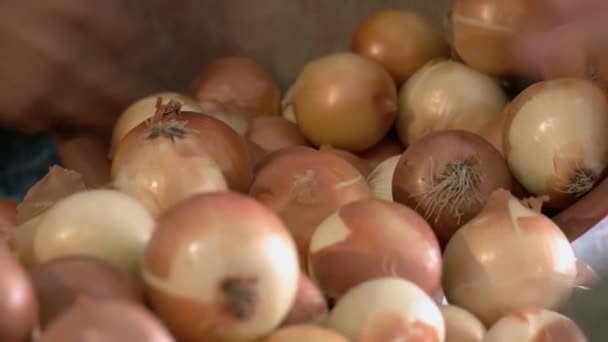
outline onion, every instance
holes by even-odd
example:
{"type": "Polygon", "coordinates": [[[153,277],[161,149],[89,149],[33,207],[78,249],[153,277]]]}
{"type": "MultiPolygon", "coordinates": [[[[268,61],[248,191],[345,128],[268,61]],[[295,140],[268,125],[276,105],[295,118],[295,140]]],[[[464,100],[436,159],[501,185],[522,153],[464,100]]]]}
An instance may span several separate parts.
{"type": "Polygon", "coordinates": [[[113,265],[101,259],[88,256],[69,256],[58,258],[34,267],[31,271],[31,277],[40,306],[39,324],[44,328],[50,322],[71,306],[79,296],[84,295],[97,298],[113,298],[129,300],[137,302],[142,302],[142,295],[137,286],[127,273],[113,265]]]}
{"type": "Polygon", "coordinates": [[[399,95],[400,109],[396,125],[399,136],[404,145],[409,146],[427,134],[435,131],[449,129],[459,129],[476,132],[483,126],[501,114],[507,102],[507,98],[498,81],[455,61],[443,60],[438,60],[429,63],[415,73],[400,90],[399,95]]]}
{"type": "Polygon", "coordinates": [[[504,153],[515,178],[533,195],[549,195],[549,206],[558,209],[565,208],[590,190],[597,184],[608,165],[608,102],[603,91],[589,81],[578,79],[560,79],[536,83],[525,90],[507,107],[504,140],[504,153]]]}
{"type": "Polygon", "coordinates": [[[34,290],[27,273],[12,255],[6,244],[0,242],[0,271],[2,275],[0,278],[0,341],[26,341],[28,340],[36,322],[39,306],[37,302],[34,290]]]}
{"type": "Polygon", "coordinates": [[[144,308],[130,301],[115,299],[106,299],[86,297],[79,297],[75,304],[54,321],[42,335],[38,341],[43,342],[96,341],[129,342],[136,341],[159,342],[171,342],[175,341],[160,321],[144,308]]]}
{"type": "Polygon", "coordinates": [[[395,201],[409,206],[426,218],[433,228],[442,246],[446,244],[457,229],[477,214],[493,191],[500,188],[510,189],[513,181],[506,163],[496,149],[476,134],[457,130],[445,130],[428,135],[407,149],[402,156],[395,170],[393,178],[393,196],[395,201]]]}
{"type": "Polygon", "coordinates": [[[546,0],[455,0],[450,13],[450,40],[455,51],[465,63],[480,71],[488,74],[501,76],[512,75],[534,76],[538,73],[534,64],[534,60],[526,50],[523,41],[527,36],[545,28],[555,19],[555,11],[548,5],[546,0]]]}
{"type": "Polygon", "coordinates": [[[278,217],[251,198],[232,192],[195,195],[181,202],[160,217],[150,243],[146,247],[143,263],[143,274],[147,292],[153,307],[179,340],[194,341],[254,340],[267,334],[277,328],[288,312],[296,297],[299,273],[296,249],[293,240],[278,217]]]}
{"type": "Polygon", "coordinates": [[[369,163],[372,169],[376,168],[380,163],[393,156],[404,153],[404,148],[396,134],[391,131],[380,143],[369,149],[365,151],[358,154],[358,156],[369,163]]]}
{"type": "Polygon", "coordinates": [[[393,192],[392,188],[393,184],[393,178],[397,165],[401,158],[401,153],[387,159],[378,165],[368,176],[367,181],[369,184],[371,191],[373,197],[382,200],[393,201],[393,192]]]}
{"type": "Polygon", "coordinates": [[[340,149],[335,148],[328,145],[323,145],[319,147],[319,150],[331,153],[343,159],[348,162],[358,170],[364,178],[368,177],[372,170],[368,162],[365,161],[356,155],[348,151],[340,149]]]}
{"type": "Polygon", "coordinates": [[[59,201],[41,217],[33,242],[33,250],[36,264],[40,264],[62,256],[79,255],[97,256],[118,266],[134,275],[139,275],[139,262],[144,247],[148,241],[154,227],[153,219],[139,203],[127,195],[113,190],[91,190],[73,194],[59,201]]]}
{"type": "Polygon", "coordinates": [[[297,123],[305,137],[317,146],[328,145],[354,152],[363,151],[379,143],[390,129],[396,116],[397,109],[397,92],[393,81],[387,71],[379,64],[365,57],[352,53],[343,52],[329,55],[309,62],[303,69],[283,102],[284,107],[292,106],[297,123]]]}
{"type": "Polygon", "coordinates": [[[591,69],[592,66],[586,43],[584,34],[577,25],[570,23],[550,29],[546,34],[542,34],[537,37],[538,41],[534,41],[539,51],[539,66],[541,77],[546,80],[571,77],[572,78],[579,78],[590,77],[593,71],[591,69]]]}
{"type": "Polygon", "coordinates": [[[216,101],[220,103],[230,105],[240,109],[247,118],[264,115],[278,115],[280,99],[280,88],[269,72],[256,62],[250,58],[238,56],[231,56],[218,59],[207,65],[202,72],[195,89],[196,97],[201,101],[216,101]]]}
{"type": "Polygon", "coordinates": [[[323,221],[315,231],[311,241],[308,263],[309,273],[327,297],[340,298],[351,288],[368,280],[385,277],[399,277],[409,280],[431,295],[435,294],[440,287],[442,266],[441,261],[441,250],[431,228],[415,211],[399,204],[369,199],[346,204],[323,221]]]}
{"type": "Polygon", "coordinates": [[[348,339],[329,330],[313,325],[301,324],[303,325],[295,325],[283,328],[276,331],[271,335],[261,341],[263,342],[313,342],[311,341],[320,342],[348,342],[348,339]]]}
{"type": "Polygon", "coordinates": [[[290,310],[283,320],[281,326],[302,324],[309,323],[317,323],[322,321],[326,318],[328,311],[328,306],[323,294],[304,272],[301,272],[296,297],[292,305],[290,310]]]}
{"type": "Polygon", "coordinates": [[[327,326],[352,340],[363,342],[408,340],[437,341],[444,341],[445,331],[444,321],[439,309],[432,299],[422,290],[409,281],[397,278],[377,278],[363,283],[351,289],[338,301],[330,314],[327,326]]]}
{"type": "Polygon", "coordinates": [[[260,163],[253,183],[250,190],[250,195],[278,214],[288,227],[296,242],[299,252],[301,264],[305,270],[310,240],[315,230],[320,223],[339,208],[347,203],[370,197],[369,187],[360,173],[352,165],[340,158],[328,152],[314,150],[309,148],[297,148],[292,150],[283,150],[274,155],[270,155],[265,162],[260,163]]]}
{"type": "Polygon", "coordinates": [[[577,275],[576,258],[568,240],[560,229],[548,218],[540,214],[540,208],[529,209],[506,190],[497,190],[492,194],[481,213],[457,231],[448,244],[444,252],[444,262],[443,285],[449,303],[462,307],[472,313],[489,326],[502,317],[521,307],[536,306],[552,309],[557,307],[569,297],[577,275]]]}
{"type": "Polygon", "coordinates": [[[249,122],[245,114],[243,114],[243,110],[235,107],[229,104],[220,103],[216,101],[208,100],[200,102],[201,112],[217,119],[223,122],[229,126],[241,136],[245,136],[249,128],[249,122]]]}
{"type": "Polygon", "coordinates": [[[488,332],[483,342],[504,342],[511,341],[526,342],[551,341],[587,342],[586,337],[577,325],[572,320],[565,316],[558,313],[538,308],[524,308],[512,313],[498,321],[488,332]]]}
{"type": "Polygon", "coordinates": [[[375,60],[383,65],[391,74],[397,83],[405,81],[419,68],[430,60],[447,55],[448,49],[440,33],[427,18],[413,12],[405,10],[383,10],[375,13],[366,18],[355,31],[351,45],[352,50],[375,60]]]}
{"type": "Polygon", "coordinates": [[[446,331],[446,341],[448,342],[452,341],[457,342],[480,342],[483,340],[486,333],[486,329],[482,323],[473,315],[464,309],[451,305],[446,305],[440,307],[445,323],[446,331]]]}
{"type": "Polygon", "coordinates": [[[503,112],[503,114],[498,115],[493,118],[479,129],[477,133],[496,148],[499,152],[504,158],[503,143],[503,138],[504,126],[506,122],[506,116],[503,112]]]}
{"type": "Polygon", "coordinates": [[[137,100],[128,107],[120,116],[114,125],[109,156],[112,160],[116,149],[122,139],[133,129],[155,115],[157,102],[159,98],[164,102],[175,101],[181,103],[184,111],[200,112],[202,110],[198,102],[194,99],[182,94],[175,92],[162,92],[155,93],[137,100]]]}
{"type": "Polygon", "coordinates": [[[248,139],[262,148],[267,153],[275,151],[284,148],[298,146],[310,146],[309,142],[303,136],[300,132],[297,125],[279,116],[263,116],[252,119],[249,125],[249,129],[246,135],[248,139]]]}

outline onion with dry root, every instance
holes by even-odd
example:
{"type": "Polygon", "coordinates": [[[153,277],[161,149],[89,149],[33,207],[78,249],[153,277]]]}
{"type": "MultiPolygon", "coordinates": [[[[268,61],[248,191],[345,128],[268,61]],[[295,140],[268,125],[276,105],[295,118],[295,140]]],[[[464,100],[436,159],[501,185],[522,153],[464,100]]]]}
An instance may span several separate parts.
{"type": "Polygon", "coordinates": [[[446,244],[457,229],[479,213],[493,191],[500,188],[511,189],[512,177],[506,163],[497,150],[482,138],[473,133],[456,130],[446,130],[430,134],[408,148],[404,153],[398,163],[393,176],[393,197],[395,201],[416,209],[432,226],[442,246],[446,244]]]}
{"type": "Polygon", "coordinates": [[[400,108],[396,126],[401,141],[404,145],[409,146],[431,132],[448,129],[461,129],[476,133],[483,126],[501,114],[508,100],[498,81],[456,61],[444,60],[437,60],[429,63],[419,70],[404,84],[399,93],[400,108]]]}
{"type": "Polygon", "coordinates": [[[328,312],[328,305],[323,294],[317,286],[304,272],[301,272],[296,297],[292,305],[290,310],[283,320],[280,326],[314,323],[319,323],[326,319],[328,312]]]}
{"type": "Polygon", "coordinates": [[[482,212],[458,230],[449,242],[444,252],[444,262],[443,285],[449,303],[456,305],[468,310],[489,326],[502,317],[521,307],[536,306],[552,309],[556,308],[569,298],[577,276],[576,258],[567,238],[563,233],[551,220],[540,213],[540,205],[534,200],[527,201],[526,206],[506,190],[497,190],[490,197],[482,212]]]}
{"type": "Polygon", "coordinates": [[[283,328],[276,331],[262,341],[263,342],[338,342],[348,342],[349,340],[344,337],[332,331],[319,326],[302,324],[303,325],[295,325],[283,328]]]}
{"type": "Polygon", "coordinates": [[[268,153],[285,148],[299,146],[310,146],[310,144],[299,130],[298,126],[282,117],[278,116],[262,116],[254,118],[250,121],[248,130],[245,137],[268,153]]]}
{"type": "Polygon", "coordinates": [[[214,60],[203,69],[195,87],[195,95],[201,102],[214,101],[238,108],[243,115],[249,119],[256,116],[278,115],[281,96],[279,86],[269,71],[252,59],[244,56],[231,56],[214,60]]]}
{"type": "Polygon", "coordinates": [[[451,305],[445,305],[440,307],[445,323],[446,331],[446,342],[482,342],[486,333],[486,328],[473,314],[459,307],[451,305]]]}
{"type": "Polygon", "coordinates": [[[390,157],[380,164],[368,175],[367,180],[373,197],[382,200],[393,201],[393,179],[396,168],[401,158],[401,154],[390,157]]]}
{"type": "Polygon", "coordinates": [[[381,65],[365,57],[352,53],[341,52],[329,55],[309,62],[302,70],[283,100],[284,111],[293,111],[297,123],[305,137],[317,146],[328,145],[354,152],[363,151],[379,143],[391,128],[397,113],[397,90],[391,77],[381,65]]]}
{"type": "Polygon", "coordinates": [[[139,276],[140,258],[154,228],[154,220],[136,200],[125,194],[114,190],[92,190],[76,193],[62,199],[45,212],[39,222],[33,241],[33,252],[36,264],[40,264],[59,257],[73,255],[82,255],[97,256],[118,266],[134,275],[139,276]]]}
{"type": "Polygon", "coordinates": [[[166,323],[178,340],[189,341],[253,340],[262,337],[277,328],[290,309],[295,298],[298,286],[299,270],[296,248],[292,238],[279,218],[256,201],[239,193],[225,192],[195,195],[181,202],[158,218],[156,229],[145,251],[142,271],[147,293],[153,308],[166,323]]]}
{"type": "Polygon", "coordinates": [[[351,50],[377,61],[387,69],[398,84],[405,81],[419,68],[432,59],[447,56],[447,45],[440,33],[428,19],[416,13],[405,10],[383,10],[375,13],[366,18],[355,30],[351,44],[351,50]]]}
{"type": "Polygon", "coordinates": [[[515,341],[520,342],[555,341],[580,342],[588,342],[584,334],[574,321],[563,315],[558,313],[540,308],[531,307],[520,309],[504,317],[490,328],[483,342],[511,342],[515,341]]]}
{"type": "Polygon", "coordinates": [[[560,209],[565,208],[591,190],[601,179],[608,165],[608,103],[605,93],[591,82],[580,79],[560,79],[536,83],[517,96],[505,111],[507,115],[503,139],[505,157],[515,178],[533,195],[549,195],[548,206],[560,209]]]}
{"type": "Polygon", "coordinates": [[[310,241],[315,230],[322,221],[342,206],[348,203],[370,197],[369,188],[363,177],[354,166],[336,155],[323,151],[319,151],[309,148],[295,148],[295,149],[279,151],[260,164],[253,183],[250,189],[250,195],[278,214],[288,227],[297,244],[302,266],[305,270],[310,241]]]}
{"type": "Polygon", "coordinates": [[[329,328],[342,334],[352,340],[363,342],[410,340],[435,341],[439,342],[444,341],[445,333],[445,326],[441,312],[433,300],[421,289],[409,281],[398,278],[378,278],[363,283],[351,289],[338,301],[332,311],[326,324],[329,328]]]}
{"type": "Polygon", "coordinates": [[[315,231],[311,241],[308,259],[309,273],[327,297],[336,299],[341,297],[350,289],[359,284],[371,279],[386,277],[399,277],[409,280],[432,296],[440,289],[442,267],[441,252],[438,242],[429,225],[415,211],[400,204],[370,199],[346,204],[324,220],[315,231]]]}

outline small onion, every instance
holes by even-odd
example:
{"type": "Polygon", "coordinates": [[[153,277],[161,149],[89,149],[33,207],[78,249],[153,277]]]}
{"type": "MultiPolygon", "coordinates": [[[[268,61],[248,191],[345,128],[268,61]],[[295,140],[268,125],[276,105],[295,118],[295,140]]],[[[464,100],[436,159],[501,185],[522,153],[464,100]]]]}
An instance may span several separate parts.
{"type": "Polygon", "coordinates": [[[327,145],[322,145],[324,146],[320,146],[319,150],[328,152],[337,156],[343,159],[348,162],[356,168],[361,174],[364,178],[368,177],[372,170],[368,162],[364,161],[358,156],[348,151],[340,149],[335,148],[327,145]]]}
{"type": "Polygon", "coordinates": [[[284,148],[298,146],[309,146],[310,144],[300,132],[297,125],[279,116],[260,116],[252,119],[249,124],[249,128],[245,136],[251,141],[256,144],[268,153],[284,148]]]}
{"type": "Polygon", "coordinates": [[[102,259],[81,255],[61,257],[42,264],[32,269],[30,274],[40,306],[39,324],[44,328],[50,322],[61,314],[73,304],[79,296],[84,295],[97,298],[113,298],[129,300],[136,302],[142,302],[141,292],[129,274],[102,259]]]}
{"type": "Polygon", "coordinates": [[[440,309],[444,319],[446,328],[446,342],[482,342],[486,333],[486,328],[476,317],[464,309],[451,305],[440,306],[440,309]]]}
{"type": "Polygon", "coordinates": [[[323,221],[315,231],[310,244],[308,267],[310,276],[318,284],[325,295],[331,298],[339,298],[351,288],[370,279],[386,277],[399,277],[409,280],[431,295],[435,294],[440,287],[442,264],[440,247],[430,226],[413,210],[400,204],[370,199],[346,204],[323,221]]]}
{"type": "Polygon", "coordinates": [[[237,193],[226,192],[195,195],[183,201],[163,214],[157,221],[157,227],[145,251],[142,271],[148,296],[153,307],[179,340],[194,341],[255,340],[276,329],[287,314],[295,299],[298,286],[299,269],[296,249],[293,240],[278,217],[253,199],[237,193]]]}
{"type": "Polygon", "coordinates": [[[175,92],[162,92],[155,93],[140,99],[131,104],[120,116],[114,125],[111,142],[109,158],[112,159],[116,149],[122,139],[133,129],[150,118],[153,117],[156,111],[156,105],[159,98],[164,102],[175,101],[182,103],[182,109],[186,111],[200,112],[202,110],[199,103],[194,99],[182,94],[175,92]]]}
{"type": "Polygon", "coordinates": [[[425,292],[409,281],[398,278],[377,278],[363,283],[351,289],[337,302],[328,319],[327,327],[342,334],[352,340],[364,342],[411,340],[432,341],[444,341],[445,331],[444,321],[441,313],[434,301],[425,292]]]}
{"type": "Polygon", "coordinates": [[[365,180],[357,169],[344,160],[330,153],[307,148],[298,148],[291,150],[283,150],[268,157],[267,161],[260,164],[249,194],[279,215],[285,223],[294,237],[297,245],[302,266],[305,270],[310,240],[317,226],[328,216],[347,203],[370,197],[369,188],[365,180]]]}
{"type": "Polygon", "coordinates": [[[393,184],[393,177],[397,166],[401,158],[401,153],[387,159],[378,165],[369,175],[367,179],[373,197],[379,199],[389,201],[393,201],[393,192],[392,188],[393,184]]]}
{"type": "Polygon", "coordinates": [[[549,195],[548,206],[558,209],[565,208],[593,188],[601,178],[608,165],[608,103],[605,93],[591,82],[580,79],[559,79],[536,83],[524,91],[507,107],[505,129],[503,138],[504,152],[513,175],[532,195],[549,195]]]}
{"type": "Polygon", "coordinates": [[[393,197],[395,201],[416,209],[432,226],[442,246],[446,244],[457,229],[477,214],[493,191],[500,188],[511,189],[512,177],[505,161],[496,149],[476,134],[457,130],[446,130],[430,134],[408,148],[404,153],[398,163],[393,176],[393,197]]]}
{"type": "Polygon", "coordinates": [[[281,326],[302,324],[311,323],[318,323],[324,321],[328,313],[328,306],[323,294],[304,272],[301,272],[296,297],[289,312],[283,320],[281,326]]]}
{"type": "Polygon", "coordinates": [[[400,109],[396,125],[399,136],[404,145],[409,146],[427,134],[435,131],[449,129],[459,129],[476,132],[484,125],[501,114],[507,102],[507,97],[497,80],[472,69],[463,64],[448,60],[437,60],[429,63],[419,70],[404,84],[399,93],[400,109]]]}
{"type": "Polygon", "coordinates": [[[157,342],[174,342],[175,340],[169,333],[165,326],[153,315],[143,307],[130,301],[118,299],[106,299],[87,297],[79,297],[73,305],[49,325],[38,340],[40,342],[62,342],[95,341],[130,342],[136,341],[157,342]]]}
{"type": "Polygon", "coordinates": [[[39,223],[33,242],[33,250],[36,263],[40,264],[59,257],[73,255],[83,255],[96,256],[110,262],[135,275],[139,275],[139,261],[145,246],[149,239],[154,227],[154,221],[148,213],[138,202],[127,195],[113,190],[92,190],[73,194],[59,201],[44,214],[39,223]]]}
{"type": "Polygon", "coordinates": [[[491,327],[483,341],[486,342],[511,342],[513,341],[522,342],[557,341],[578,342],[587,342],[587,339],[576,323],[567,317],[561,314],[539,308],[524,308],[516,311],[504,317],[491,327]]]}
{"type": "Polygon", "coordinates": [[[196,86],[195,95],[201,102],[210,101],[216,101],[220,103],[230,105],[240,109],[247,118],[264,115],[278,115],[280,99],[280,90],[277,83],[269,72],[255,61],[249,58],[240,56],[231,56],[218,59],[207,65],[203,70],[196,86]]]}
{"type": "Polygon", "coordinates": [[[303,325],[295,325],[283,328],[276,331],[266,338],[261,341],[263,342],[348,342],[348,339],[331,331],[318,326],[302,324],[303,325]]]}
{"type": "Polygon", "coordinates": [[[379,143],[390,129],[395,119],[397,110],[397,91],[394,83],[387,71],[379,64],[365,57],[352,53],[343,52],[329,55],[315,60],[306,65],[283,101],[283,105],[293,111],[298,125],[306,138],[317,146],[328,145],[354,152],[363,151],[379,143]]]}
{"type": "Polygon", "coordinates": [[[449,242],[444,252],[444,262],[443,285],[449,303],[462,307],[472,313],[489,326],[502,317],[521,307],[538,306],[550,309],[558,307],[570,296],[577,275],[576,258],[568,240],[560,229],[550,219],[527,207],[505,190],[496,190],[488,200],[482,212],[458,230],[449,242]]]}
{"type": "Polygon", "coordinates": [[[355,31],[351,45],[353,51],[373,59],[382,64],[391,74],[397,83],[401,83],[405,81],[419,68],[429,61],[447,55],[447,46],[440,33],[427,18],[413,12],[405,10],[383,10],[375,13],[366,18],[355,31]]]}
{"type": "Polygon", "coordinates": [[[39,305],[36,299],[35,292],[27,273],[13,256],[5,243],[0,243],[0,271],[2,275],[0,278],[0,341],[14,341],[19,342],[28,340],[35,325],[39,309],[39,305]]]}

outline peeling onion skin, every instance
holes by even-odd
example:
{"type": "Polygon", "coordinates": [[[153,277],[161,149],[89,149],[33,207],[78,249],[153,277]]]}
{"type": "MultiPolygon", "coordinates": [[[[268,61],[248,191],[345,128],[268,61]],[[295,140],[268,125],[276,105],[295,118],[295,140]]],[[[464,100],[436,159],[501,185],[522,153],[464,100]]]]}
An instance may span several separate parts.
{"type": "Polygon", "coordinates": [[[565,316],[551,311],[533,307],[529,308],[520,309],[504,317],[491,327],[483,342],[557,342],[561,341],[568,342],[587,342],[587,339],[579,327],[572,320],[565,316]]]}
{"type": "Polygon", "coordinates": [[[298,285],[299,269],[296,248],[292,238],[278,217],[253,199],[237,193],[226,192],[195,195],[164,213],[157,221],[157,227],[145,251],[143,262],[143,275],[147,294],[153,308],[177,338],[184,341],[216,341],[253,340],[262,337],[277,328],[290,309],[296,295],[298,285]]]}
{"type": "Polygon", "coordinates": [[[0,243],[0,269],[2,273],[0,280],[0,341],[17,342],[27,341],[36,323],[39,307],[33,286],[27,273],[13,256],[8,248],[4,243],[0,243]]]}
{"type": "Polygon", "coordinates": [[[315,146],[328,145],[353,152],[360,152],[370,148],[380,142],[390,129],[395,119],[398,108],[397,99],[397,90],[391,77],[381,65],[365,57],[353,53],[341,52],[325,56],[309,62],[301,71],[291,89],[283,101],[284,110],[292,110],[302,133],[315,146]]]}
{"type": "Polygon", "coordinates": [[[444,318],[446,329],[446,337],[445,342],[482,342],[486,333],[486,328],[476,317],[464,309],[451,305],[440,306],[440,309],[444,318]]]}
{"type": "Polygon", "coordinates": [[[390,157],[380,164],[368,175],[367,181],[370,186],[371,191],[374,198],[387,201],[393,201],[393,179],[396,168],[401,158],[401,154],[390,157]]]}
{"type": "Polygon", "coordinates": [[[413,208],[429,222],[436,234],[441,245],[445,246],[453,234],[463,225],[480,212],[492,192],[501,188],[509,190],[512,185],[512,177],[505,161],[494,147],[476,134],[457,130],[446,130],[430,134],[408,148],[401,157],[394,172],[392,189],[394,201],[413,208]]]}
{"type": "Polygon", "coordinates": [[[75,304],[49,325],[37,341],[44,342],[64,342],[97,341],[128,342],[137,341],[160,342],[176,342],[166,328],[158,319],[143,307],[130,301],[115,299],[104,299],[81,296],[76,300],[75,304]]]}
{"type": "Polygon", "coordinates": [[[135,276],[139,277],[140,260],[144,247],[147,243],[154,228],[154,220],[149,214],[136,200],[125,194],[114,190],[90,190],[73,194],[59,201],[44,214],[39,223],[33,243],[33,250],[36,264],[40,264],[62,256],[77,255],[97,256],[118,266],[135,276]]]}
{"type": "Polygon", "coordinates": [[[303,325],[294,325],[280,329],[261,341],[262,342],[337,342],[349,342],[349,340],[342,336],[335,333],[330,330],[325,329],[319,326],[302,324],[303,325]]]}
{"type": "Polygon", "coordinates": [[[351,50],[377,61],[387,69],[398,84],[403,83],[418,69],[432,59],[443,57],[447,57],[447,45],[439,32],[428,19],[416,13],[405,10],[383,10],[375,13],[366,18],[355,30],[351,44],[351,50]]]}
{"type": "Polygon", "coordinates": [[[328,306],[324,296],[315,283],[302,271],[299,278],[299,283],[296,297],[292,305],[290,310],[283,320],[280,326],[294,325],[311,323],[319,323],[326,319],[328,312],[328,306]]]}
{"type": "Polygon", "coordinates": [[[514,176],[524,188],[534,195],[549,195],[547,206],[557,209],[565,209],[593,188],[603,176],[608,165],[608,102],[605,93],[590,81],[579,79],[559,79],[536,83],[525,90],[513,100],[505,110],[507,116],[504,129],[503,140],[504,152],[510,168],[514,176]]]}
{"type": "Polygon", "coordinates": [[[497,190],[492,194],[484,208],[477,216],[457,231],[448,244],[443,255],[444,266],[443,285],[449,303],[462,307],[478,317],[486,326],[490,326],[500,318],[521,307],[536,306],[552,309],[556,308],[569,298],[577,276],[576,258],[568,240],[560,229],[548,218],[526,207],[506,190],[497,190]]]}
{"type": "Polygon", "coordinates": [[[252,119],[249,124],[249,128],[246,137],[251,141],[259,146],[267,153],[289,147],[300,146],[310,146],[310,144],[301,133],[297,125],[287,120],[280,116],[260,116],[252,119]]]}
{"type": "Polygon", "coordinates": [[[445,335],[445,325],[441,312],[433,300],[425,292],[409,281],[398,278],[377,278],[363,283],[351,289],[338,301],[330,314],[326,326],[354,341],[365,342],[407,340],[407,341],[416,339],[431,342],[443,342],[445,335]]]}
{"type": "Polygon", "coordinates": [[[501,115],[508,100],[498,81],[473,69],[459,62],[448,60],[433,60],[417,71],[401,88],[399,92],[399,113],[396,123],[397,132],[403,144],[409,146],[431,132],[449,129],[458,129],[475,132],[496,117],[501,115]]]}
{"type": "Polygon", "coordinates": [[[310,240],[316,228],[323,220],[345,204],[370,197],[370,191],[365,179],[356,168],[343,159],[328,152],[315,150],[308,148],[297,148],[280,151],[260,164],[250,190],[250,195],[279,215],[293,236],[298,247],[301,265],[305,271],[310,240]]]}
{"type": "Polygon", "coordinates": [[[203,69],[195,87],[195,97],[201,101],[215,101],[241,109],[245,117],[249,119],[258,116],[278,115],[281,95],[279,87],[270,72],[252,59],[244,56],[231,56],[214,60],[203,69]]]}
{"type": "Polygon", "coordinates": [[[138,303],[143,302],[142,292],[129,274],[102,259],[89,256],[79,255],[61,257],[39,265],[31,270],[30,274],[40,306],[39,324],[44,329],[48,323],[57,317],[72,305],[80,295],[98,298],[112,298],[128,300],[138,303]]]}
{"type": "Polygon", "coordinates": [[[409,280],[430,295],[434,295],[440,288],[442,265],[441,249],[430,226],[413,210],[400,204],[372,199],[349,203],[343,206],[323,221],[315,231],[310,244],[309,261],[309,273],[327,297],[338,299],[350,289],[368,280],[386,277],[398,277],[409,280]]]}

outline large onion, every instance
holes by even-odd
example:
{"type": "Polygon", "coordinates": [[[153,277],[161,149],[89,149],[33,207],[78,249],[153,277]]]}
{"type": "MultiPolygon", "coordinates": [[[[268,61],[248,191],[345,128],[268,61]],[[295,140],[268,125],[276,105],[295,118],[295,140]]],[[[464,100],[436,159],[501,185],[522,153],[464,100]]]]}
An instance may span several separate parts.
{"type": "Polygon", "coordinates": [[[158,219],[156,229],[146,249],[143,261],[143,274],[148,296],[154,309],[167,324],[176,337],[183,341],[247,341],[259,338],[277,328],[289,310],[296,296],[299,276],[297,253],[293,240],[278,217],[251,198],[231,192],[196,195],[185,200],[169,210],[158,219]]]}
{"type": "Polygon", "coordinates": [[[493,191],[500,188],[511,189],[512,177],[505,161],[494,147],[476,134],[457,130],[445,130],[428,135],[407,149],[403,154],[394,172],[392,194],[395,201],[416,209],[432,226],[440,242],[444,246],[457,229],[477,214],[493,191]]]}
{"type": "Polygon", "coordinates": [[[503,138],[504,152],[511,170],[518,181],[534,195],[549,195],[548,205],[559,209],[565,208],[593,188],[602,177],[608,165],[608,103],[605,93],[591,82],[580,79],[559,79],[536,83],[524,91],[507,107],[505,129],[503,138]]]}
{"type": "Polygon", "coordinates": [[[459,229],[448,244],[444,252],[443,286],[449,303],[462,307],[474,314],[488,326],[514,310],[529,306],[537,306],[554,309],[571,295],[577,273],[576,260],[573,250],[564,234],[550,219],[527,207],[505,190],[497,190],[489,199],[482,212],[468,223],[459,229]]]}
{"type": "Polygon", "coordinates": [[[399,96],[400,108],[396,126],[401,142],[406,146],[412,144],[430,132],[447,129],[461,129],[473,132],[477,132],[482,126],[501,114],[507,102],[507,98],[498,81],[455,61],[445,60],[438,60],[429,63],[415,73],[400,90],[399,96]]]}
{"type": "Polygon", "coordinates": [[[393,81],[387,71],[379,64],[365,57],[352,53],[336,53],[312,61],[304,67],[283,101],[284,109],[293,111],[298,125],[306,138],[316,145],[329,145],[354,152],[366,150],[381,141],[389,130],[396,116],[397,109],[397,92],[393,81]]]}
{"type": "Polygon", "coordinates": [[[430,60],[445,56],[447,52],[446,45],[440,33],[427,18],[413,12],[405,10],[383,10],[375,13],[366,18],[359,26],[354,33],[351,45],[352,50],[375,60],[382,64],[391,74],[395,80],[399,84],[405,81],[419,68],[430,60]]]}

